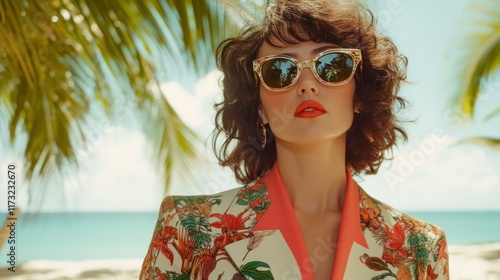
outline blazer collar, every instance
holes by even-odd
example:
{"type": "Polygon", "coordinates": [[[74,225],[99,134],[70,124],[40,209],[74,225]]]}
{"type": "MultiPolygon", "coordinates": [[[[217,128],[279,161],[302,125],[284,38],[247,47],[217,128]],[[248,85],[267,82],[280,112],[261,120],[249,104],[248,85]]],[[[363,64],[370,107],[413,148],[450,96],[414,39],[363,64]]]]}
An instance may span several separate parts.
{"type": "Polygon", "coordinates": [[[355,243],[360,245],[367,249],[369,247],[360,225],[360,187],[353,179],[348,169],[346,170],[347,178],[347,185],[345,202],[343,207],[336,254],[334,266],[333,280],[343,279],[351,251],[351,250],[355,243]]]}
{"type": "Polygon", "coordinates": [[[224,247],[234,267],[227,262],[218,262],[218,266],[214,275],[231,275],[236,272],[235,267],[245,275],[256,279],[261,277],[265,278],[272,273],[274,279],[289,279],[288,275],[300,274],[299,269],[295,261],[293,254],[280,231],[275,229],[269,230],[254,230],[255,226],[269,209],[271,202],[268,190],[265,180],[257,180],[254,184],[243,187],[236,192],[232,191],[226,192],[221,199],[221,203],[217,207],[220,211],[214,211],[222,214],[212,215],[212,218],[216,218],[221,220],[221,225],[224,221],[226,225],[219,227],[212,227],[212,233],[217,243],[217,238],[225,231],[224,226],[228,226],[233,223],[231,226],[238,228],[240,231],[234,234],[236,241],[229,243],[224,247]],[[229,200],[230,204],[226,204],[229,200]]]}

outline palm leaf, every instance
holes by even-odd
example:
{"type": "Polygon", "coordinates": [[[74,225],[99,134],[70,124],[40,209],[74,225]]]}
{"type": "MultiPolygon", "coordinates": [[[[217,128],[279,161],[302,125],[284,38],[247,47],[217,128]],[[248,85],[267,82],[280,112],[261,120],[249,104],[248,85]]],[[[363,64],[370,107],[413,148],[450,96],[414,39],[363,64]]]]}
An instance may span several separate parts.
{"type": "Polygon", "coordinates": [[[455,61],[454,65],[462,66],[457,68],[458,84],[459,88],[458,92],[458,100],[464,112],[469,116],[473,116],[476,102],[481,90],[482,83],[486,82],[486,79],[499,68],[500,64],[500,2],[495,0],[483,0],[481,1],[472,3],[470,8],[467,11],[467,15],[463,26],[464,32],[462,43],[458,46],[456,63],[455,61]]]}
{"type": "Polygon", "coordinates": [[[158,84],[181,73],[194,72],[193,80],[214,67],[213,56],[217,44],[235,26],[227,20],[225,11],[216,0],[173,0],[115,1],[56,0],[50,1],[0,1],[0,104],[2,116],[7,116],[8,127],[1,126],[0,130],[8,130],[10,146],[20,146],[26,164],[25,171],[29,189],[40,188],[44,192],[51,177],[61,173],[65,166],[78,167],[78,147],[87,146],[89,137],[103,117],[114,119],[114,115],[124,103],[141,121],[141,126],[151,141],[155,155],[165,177],[165,188],[170,185],[173,171],[192,174],[193,159],[197,137],[180,119],[159,90],[158,84]],[[171,65],[164,72],[159,71],[160,65],[171,65]],[[34,184],[34,178],[43,185],[34,184]]]}
{"type": "Polygon", "coordinates": [[[243,1],[225,0],[221,0],[225,7],[229,18],[239,26],[245,26],[252,23],[263,20],[266,13],[265,12],[268,4],[265,0],[257,1],[258,0],[250,1],[243,1]]]}

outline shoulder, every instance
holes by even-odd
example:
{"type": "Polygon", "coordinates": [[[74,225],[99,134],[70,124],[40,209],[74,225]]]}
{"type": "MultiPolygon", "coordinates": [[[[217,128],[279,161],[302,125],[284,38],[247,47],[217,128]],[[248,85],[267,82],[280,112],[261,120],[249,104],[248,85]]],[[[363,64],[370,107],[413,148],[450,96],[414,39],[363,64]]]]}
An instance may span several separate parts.
{"type": "Polygon", "coordinates": [[[267,198],[267,191],[264,183],[260,181],[255,183],[213,194],[201,195],[170,195],[165,197],[160,206],[159,216],[154,229],[152,240],[141,270],[141,279],[156,279],[163,276],[173,280],[174,277],[200,279],[213,279],[209,276],[219,265],[231,275],[237,272],[227,257],[219,258],[225,254],[225,246],[240,239],[247,238],[260,215],[266,210],[270,203],[267,198]],[[204,259],[205,269],[200,268],[199,259],[204,259]]]}
{"type": "Polygon", "coordinates": [[[207,214],[216,210],[214,209],[226,209],[230,208],[232,204],[247,205],[251,207],[250,202],[253,202],[258,199],[267,199],[268,195],[264,180],[260,179],[246,185],[240,186],[217,193],[192,195],[169,195],[164,198],[160,206],[160,217],[167,213],[178,214],[187,212],[198,211],[203,209],[209,211],[208,213],[201,213],[203,214],[207,214]]]}
{"type": "MultiPolygon", "coordinates": [[[[385,222],[384,227],[399,225],[406,225],[405,229],[412,233],[416,233],[429,234],[431,237],[444,235],[443,230],[437,226],[407,214],[375,198],[371,196],[361,188],[359,189],[360,197],[360,214],[366,216],[379,216],[385,222]]],[[[362,228],[376,226],[369,223],[369,217],[362,217],[366,222],[362,228]]]]}
{"type": "Polygon", "coordinates": [[[403,271],[410,269],[409,264],[411,259],[412,266],[420,273],[432,276],[430,279],[448,279],[448,258],[446,238],[443,230],[437,226],[402,212],[385,203],[370,196],[361,187],[359,190],[360,206],[360,216],[361,226],[366,235],[371,236],[383,249],[382,259],[388,263],[392,264],[403,271]]]}

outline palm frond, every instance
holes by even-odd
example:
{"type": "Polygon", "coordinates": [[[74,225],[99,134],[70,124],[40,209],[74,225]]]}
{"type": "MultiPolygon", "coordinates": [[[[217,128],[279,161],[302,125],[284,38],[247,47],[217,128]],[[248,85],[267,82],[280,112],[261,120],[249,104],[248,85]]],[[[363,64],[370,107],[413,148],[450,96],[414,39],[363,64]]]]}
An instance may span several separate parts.
{"type": "Polygon", "coordinates": [[[463,33],[463,37],[458,45],[453,48],[456,49],[456,58],[453,64],[457,75],[457,82],[458,90],[457,101],[468,116],[473,117],[476,102],[481,90],[481,86],[490,75],[500,68],[500,2],[495,0],[474,1],[467,10],[467,13],[461,29],[463,33]]]}
{"type": "MultiPolygon", "coordinates": [[[[63,0],[59,1],[0,1],[0,105],[4,114],[8,115],[9,143],[22,141],[27,182],[38,176],[46,178],[42,182],[59,171],[64,164],[78,165],[77,149],[85,142],[96,125],[93,120],[97,114],[111,116],[120,100],[126,100],[143,115],[144,131],[153,139],[158,159],[164,165],[167,188],[170,182],[169,173],[174,165],[186,166],[191,163],[196,138],[169,106],[168,101],[158,96],[148,85],[161,82],[176,75],[182,66],[198,75],[205,73],[214,66],[213,57],[215,47],[234,26],[228,21],[224,10],[217,1],[184,0],[104,1],[63,0]],[[171,65],[163,76],[157,75],[161,63],[171,65]],[[155,129],[148,128],[154,123],[155,129]]],[[[29,188],[42,187],[30,183],[29,188]]]]}
{"type": "Polygon", "coordinates": [[[489,120],[493,118],[498,115],[500,115],[500,106],[494,109],[485,116],[485,120],[489,120]]]}
{"type": "Polygon", "coordinates": [[[254,23],[257,21],[261,22],[264,18],[265,14],[265,10],[269,4],[268,1],[263,0],[259,1],[256,0],[252,1],[241,1],[225,0],[221,0],[226,8],[228,15],[234,23],[235,22],[238,26],[242,27],[246,25],[254,23]]]}
{"type": "Polygon", "coordinates": [[[452,146],[455,146],[460,144],[469,143],[473,143],[481,145],[483,145],[494,148],[500,148],[500,139],[480,136],[476,136],[478,137],[474,137],[462,139],[453,143],[452,146]]]}

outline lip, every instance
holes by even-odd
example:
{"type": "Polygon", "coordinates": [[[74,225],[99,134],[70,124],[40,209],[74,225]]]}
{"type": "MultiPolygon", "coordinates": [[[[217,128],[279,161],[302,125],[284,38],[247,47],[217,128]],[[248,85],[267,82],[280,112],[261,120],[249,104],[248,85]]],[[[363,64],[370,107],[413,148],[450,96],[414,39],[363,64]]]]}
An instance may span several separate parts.
{"type": "Polygon", "coordinates": [[[317,101],[311,100],[307,100],[302,102],[297,106],[297,107],[294,113],[295,118],[296,117],[303,118],[312,118],[317,117],[326,113],[326,109],[319,103],[317,101]]]}

